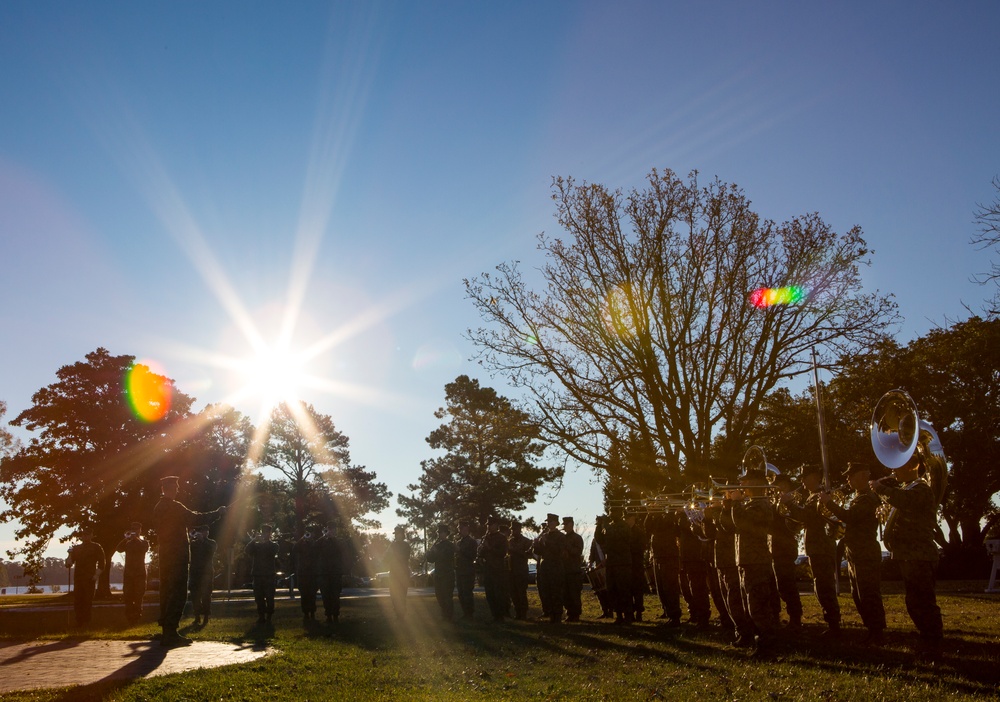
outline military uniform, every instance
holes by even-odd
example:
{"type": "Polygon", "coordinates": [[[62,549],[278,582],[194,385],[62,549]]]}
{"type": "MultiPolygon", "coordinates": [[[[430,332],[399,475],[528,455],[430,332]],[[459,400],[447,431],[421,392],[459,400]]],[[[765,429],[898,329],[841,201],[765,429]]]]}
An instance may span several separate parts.
{"type": "Polygon", "coordinates": [[[644,598],[648,590],[645,568],[645,556],[647,540],[643,527],[637,521],[629,526],[629,546],[631,558],[631,576],[632,610],[634,620],[640,621],[644,612],[644,598]]]}
{"type": "Polygon", "coordinates": [[[564,599],[568,622],[579,622],[582,611],[583,563],[583,552],[584,544],[582,536],[573,530],[573,519],[564,517],[564,537],[565,553],[564,576],[564,599]]]}
{"type": "Polygon", "coordinates": [[[540,595],[544,589],[543,601],[547,611],[542,613],[553,623],[560,622],[563,614],[565,578],[565,559],[566,553],[565,534],[557,530],[558,520],[557,515],[548,515],[547,521],[550,527],[536,539],[533,548],[538,563],[537,570],[540,595]]]}
{"type": "Polygon", "coordinates": [[[836,558],[837,548],[836,541],[828,534],[827,527],[829,523],[827,519],[819,510],[819,493],[812,493],[803,507],[792,504],[787,505],[790,517],[803,524],[805,532],[805,549],[813,575],[815,593],[823,611],[824,618],[832,634],[839,631],[841,617],[836,582],[839,565],[836,558]]]}
{"type": "Polygon", "coordinates": [[[846,525],[844,540],[853,600],[861,618],[873,639],[878,639],[886,626],[885,612],[880,590],[882,555],[877,536],[879,522],[878,511],[882,502],[873,492],[857,494],[847,509],[830,502],[827,508],[846,525]]]}
{"type": "Polygon", "coordinates": [[[456,583],[458,599],[463,615],[463,619],[471,620],[474,615],[475,564],[478,548],[476,540],[469,534],[461,535],[456,545],[456,583]]]}
{"type": "MultiPolygon", "coordinates": [[[[152,524],[157,537],[160,577],[160,624],[163,630],[162,644],[166,646],[190,643],[187,639],[176,634],[187,598],[188,570],[190,561],[189,528],[214,521],[224,512],[224,507],[208,512],[197,512],[191,510],[165,493],[153,509],[152,524]]],[[[169,482],[176,486],[176,478],[165,478],[160,483],[169,482]]]]}
{"type": "Polygon", "coordinates": [[[597,598],[602,609],[601,618],[613,617],[613,611],[606,580],[606,557],[604,548],[605,530],[605,519],[599,518],[596,522],[594,535],[592,539],[588,558],[588,562],[591,568],[602,566],[605,574],[605,581],[603,589],[594,588],[594,593],[597,598]]]}
{"type": "Polygon", "coordinates": [[[145,560],[149,547],[149,543],[137,533],[134,537],[124,539],[117,545],[115,551],[125,553],[125,563],[123,579],[123,597],[126,619],[129,624],[137,624],[141,618],[143,598],[146,587],[146,569],[145,560]]]}
{"type": "Polygon", "coordinates": [[[736,555],[741,574],[741,584],[745,594],[748,613],[756,628],[761,647],[772,643],[777,632],[779,624],[774,605],[778,596],[775,587],[771,556],[768,546],[768,537],[774,517],[773,509],[766,497],[755,497],[744,503],[734,503],[731,508],[731,518],[736,530],[736,555]]]}
{"type": "Polygon", "coordinates": [[[196,623],[200,622],[204,616],[204,623],[208,622],[211,611],[211,602],[214,583],[214,561],[217,549],[217,542],[207,537],[207,530],[204,535],[193,538],[190,545],[191,557],[188,586],[196,623]]]}
{"type": "Polygon", "coordinates": [[[304,535],[292,548],[292,558],[296,585],[298,589],[301,609],[305,620],[315,620],[317,594],[319,587],[319,558],[318,541],[313,539],[310,531],[308,538],[304,535]]]}
{"type": "Polygon", "coordinates": [[[934,538],[936,527],[936,500],[932,489],[927,483],[918,480],[904,488],[895,488],[880,484],[875,490],[898,510],[891,530],[884,535],[884,540],[892,555],[892,559],[898,562],[905,587],[905,599],[907,611],[919,632],[924,645],[933,653],[939,653],[943,638],[943,624],[940,610],[936,602],[935,585],[939,554],[934,538]]]}
{"type": "Polygon", "coordinates": [[[508,537],[499,531],[490,530],[484,536],[480,543],[478,553],[480,562],[483,567],[483,581],[487,602],[492,616],[495,621],[502,621],[509,613],[510,602],[508,591],[508,582],[509,576],[506,562],[508,537]]]}
{"type": "Polygon", "coordinates": [[[75,619],[77,626],[85,626],[90,624],[92,605],[96,590],[98,572],[104,570],[106,566],[105,552],[100,545],[92,541],[88,541],[73,546],[69,551],[69,556],[67,560],[67,567],[74,567],[74,581],[73,594],[75,619]]]}
{"type": "Polygon", "coordinates": [[[527,591],[529,576],[528,561],[531,553],[532,543],[530,539],[522,534],[519,526],[512,526],[512,534],[508,540],[508,560],[510,597],[513,605],[515,619],[522,620],[527,619],[528,606],[527,591]]]}
{"type": "Polygon", "coordinates": [[[265,533],[263,539],[251,541],[245,548],[245,553],[251,560],[251,571],[253,583],[253,591],[258,617],[258,622],[270,621],[273,615],[276,586],[277,560],[279,549],[279,544],[271,540],[269,533],[265,533]]]}
{"type": "Polygon", "coordinates": [[[339,620],[342,584],[345,567],[344,543],[338,539],[335,530],[330,529],[316,540],[317,570],[318,584],[323,603],[325,617],[327,623],[335,622],[339,620]]]}
{"type": "Polygon", "coordinates": [[[616,616],[616,623],[630,623],[634,621],[632,577],[632,553],[630,547],[630,539],[629,528],[621,518],[614,518],[607,526],[605,533],[605,547],[608,591],[612,606],[616,616]]]}
{"type": "Polygon", "coordinates": [[[693,529],[689,519],[686,516],[678,520],[682,591],[687,599],[690,622],[700,626],[708,625],[711,613],[710,609],[707,565],[702,543],[698,535],[693,529]]]}
{"type": "Polygon", "coordinates": [[[385,558],[389,573],[389,593],[393,609],[397,617],[401,618],[405,616],[407,605],[406,600],[410,577],[410,568],[409,563],[411,552],[410,544],[405,541],[405,532],[401,527],[397,527],[394,538],[390,545],[385,558]]]}
{"type": "Polygon", "coordinates": [[[661,618],[666,618],[672,623],[678,623],[681,617],[680,598],[680,557],[678,545],[678,515],[671,513],[650,513],[645,520],[645,529],[648,536],[652,560],[655,586],[662,609],[661,618]]]}
{"type": "Polygon", "coordinates": [[[754,626],[747,613],[743,596],[736,556],[736,533],[732,518],[731,503],[725,503],[717,517],[707,516],[705,522],[706,531],[714,534],[713,563],[719,575],[720,587],[728,615],[734,625],[738,643],[743,644],[751,642],[755,634],[754,626]]]}
{"type": "Polygon", "coordinates": [[[719,615],[720,626],[730,632],[735,631],[735,623],[728,613],[728,608],[722,588],[720,575],[714,564],[714,547],[716,535],[716,529],[705,518],[696,528],[702,539],[702,544],[706,566],[708,586],[712,601],[719,615]]]}
{"type": "Polygon", "coordinates": [[[796,628],[801,625],[803,611],[796,578],[795,563],[798,556],[798,539],[787,519],[776,513],[769,538],[769,546],[772,558],[772,566],[778,592],[780,599],[777,603],[779,616],[780,614],[780,602],[784,601],[791,628],[796,628]]]}
{"type": "Polygon", "coordinates": [[[448,537],[448,528],[439,528],[439,538],[426,554],[426,560],[434,565],[434,583],[435,595],[443,620],[450,621],[454,618],[454,600],[456,557],[456,546],[448,537]]]}

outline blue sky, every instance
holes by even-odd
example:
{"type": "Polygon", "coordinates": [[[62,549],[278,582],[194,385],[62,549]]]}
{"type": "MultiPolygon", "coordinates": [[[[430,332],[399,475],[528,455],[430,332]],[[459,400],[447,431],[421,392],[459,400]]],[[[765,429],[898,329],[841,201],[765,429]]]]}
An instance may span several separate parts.
{"type": "MultiPolygon", "coordinates": [[[[446,382],[465,372],[504,392],[503,382],[480,373],[462,333],[478,321],[460,282],[511,258],[536,266],[535,235],[558,232],[548,191],[552,176],[565,175],[625,188],[640,184],[652,166],[741,184],[762,215],[779,220],[816,210],[839,231],[860,224],[875,252],[865,285],[896,295],[905,321],[898,334],[902,342],[980,305],[990,292],[968,281],[989,268],[989,257],[968,245],[976,203],[993,199],[990,181],[1000,170],[999,6],[994,2],[945,3],[310,3],[30,3],[0,4],[0,321],[0,394],[12,417],[29,405],[32,393],[55,380],[55,371],[98,347],[157,361],[200,408],[234,393],[244,380],[212,363],[216,354],[245,358],[253,352],[237,321],[246,318],[271,339],[286,308],[300,308],[294,346],[331,341],[308,369],[329,383],[304,394],[351,438],[353,460],[375,470],[396,494],[417,478],[446,382]]],[[[560,495],[529,513],[556,511],[588,524],[599,507],[599,492],[586,470],[570,474],[560,495]]],[[[13,529],[0,524],[0,546],[7,548],[13,529]]],[[[257,419],[258,405],[248,400],[237,407],[257,419]]]]}

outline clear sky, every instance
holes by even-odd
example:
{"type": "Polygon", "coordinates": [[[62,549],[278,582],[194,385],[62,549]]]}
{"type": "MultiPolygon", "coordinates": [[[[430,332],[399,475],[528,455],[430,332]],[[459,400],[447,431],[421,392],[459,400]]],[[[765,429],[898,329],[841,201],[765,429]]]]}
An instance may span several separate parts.
{"type": "MultiPolygon", "coordinates": [[[[293,319],[292,350],[323,342],[307,370],[325,381],[303,395],[350,437],[353,461],[374,470],[395,494],[417,479],[445,384],[464,372],[507,393],[502,381],[479,372],[463,333],[478,320],[460,282],[511,258],[536,266],[535,235],[557,231],[549,189],[552,176],[565,175],[625,188],[640,184],[653,166],[741,184],[762,215],[779,220],[816,210],[839,231],[860,224],[875,252],[865,285],[896,295],[905,321],[898,333],[902,342],[979,307],[989,292],[968,280],[989,268],[989,257],[969,246],[975,205],[993,198],[990,180],[1000,172],[999,3],[664,2],[348,2],[0,3],[0,394],[11,418],[29,405],[32,393],[55,380],[55,371],[99,347],[155,361],[201,407],[228,398],[246,383],[219,359],[253,357],[248,328],[272,344],[284,319],[293,319]]],[[[601,499],[588,470],[569,473],[560,495],[528,512],[571,514],[590,524],[601,499]]],[[[259,398],[246,397],[236,406],[259,421],[259,398]]],[[[0,548],[9,548],[13,529],[0,524],[0,548]]]]}

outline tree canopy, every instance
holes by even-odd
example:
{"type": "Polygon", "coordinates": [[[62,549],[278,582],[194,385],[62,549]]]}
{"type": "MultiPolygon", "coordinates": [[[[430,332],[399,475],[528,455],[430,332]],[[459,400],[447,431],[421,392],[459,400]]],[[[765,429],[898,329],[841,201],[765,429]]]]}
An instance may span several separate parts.
{"type": "Polygon", "coordinates": [[[366,514],[386,508],[391,494],[384,483],[376,482],[375,473],[350,463],[349,438],[336,428],[331,417],[317,412],[310,403],[283,403],[273,409],[258,462],[260,466],[273,468],[286,477],[295,507],[295,529],[300,534],[309,520],[339,519],[346,527],[353,522],[368,526],[378,523],[363,518],[366,514]]]}
{"type": "Polygon", "coordinates": [[[546,259],[534,286],[517,262],[502,263],[494,271],[466,281],[466,291],[485,324],[469,332],[483,365],[525,391],[539,420],[540,436],[580,462],[601,470],[620,458],[622,442],[642,445],[639,455],[653,456],[662,478],[703,477],[715,465],[736,463],[758,418],[762,401],[781,383],[809,370],[809,349],[817,347],[822,365],[836,368],[838,357],[872,348],[898,318],[892,297],[862,291],[860,271],[871,253],[858,226],[838,235],[816,214],[804,214],[779,224],[757,215],[741,188],[716,180],[703,187],[693,172],[685,182],[671,171],[651,171],[646,186],[624,192],[567,178],[554,178],[553,189],[557,220],[568,239],[539,235],[539,248],[546,259]],[[748,303],[752,290],[798,286],[805,292],[797,304],[759,309],[748,303]]]}
{"type": "MultiPolygon", "coordinates": [[[[982,519],[998,512],[992,500],[1000,491],[1000,319],[973,318],[934,330],[904,346],[888,341],[869,354],[851,356],[843,360],[842,371],[823,388],[828,441],[833,469],[840,471],[848,461],[876,462],[871,446],[869,428],[874,407],[884,393],[897,387],[907,390],[914,399],[920,418],[930,422],[939,436],[950,467],[949,488],[942,507],[942,517],[949,526],[948,541],[952,549],[967,548],[981,554],[983,536],[982,519]]],[[[819,450],[811,390],[794,397],[786,389],[770,394],[762,411],[762,420],[752,439],[764,446],[770,460],[783,469],[796,467],[804,462],[819,463],[819,450]]]]}
{"type": "Polygon", "coordinates": [[[539,437],[539,429],[528,413],[514,407],[510,400],[500,395],[492,388],[480,386],[479,381],[463,375],[445,386],[446,406],[435,411],[435,418],[446,420],[425,439],[432,449],[443,450],[445,454],[421,462],[422,473],[417,483],[407,486],[414,494],[398,496],[400,507],[396,512],[416,528],[427,528],[436,520],[453,521],[465,517],[484,525],[489,517],[509,518],[535,500],[539,488],[545,483],[561,479],[563,475],[562,467],[545,468],[538,465],[545,448],[539,437]]]}
{"type": "MultiPolygon", "coordinates": [[[[21,524],[15,534],[22,547],[9,553],[23,556],[28,568],[38,564],[51,538],[60,527],[93,526],[96,539],[109,553],[131,521],[150,513],[160,494],[159,478],[170,473],[171,459],[193,429],[187,421],[192,399],[174,388],[172,380],[151,373],[148,368],[136,364],[133,355],[112,356],[106,349],[100,348],[86,356],[86,360],[62,367],[57,372],[57,381],[33,394],[32,405],[10,423],[36,433],[29,442],[0,463],[0,495],[7,504],[0,520],[17,519],[21,524]],[[135,398],[128,395],[128,374],[135,368],[141,368],[147,380],[156,380],[162,391],[162,415],[157,421],[144,421],[135,409],[135,398]]],[[[100,586],[107,589],[107,570],[100,586]]]]}

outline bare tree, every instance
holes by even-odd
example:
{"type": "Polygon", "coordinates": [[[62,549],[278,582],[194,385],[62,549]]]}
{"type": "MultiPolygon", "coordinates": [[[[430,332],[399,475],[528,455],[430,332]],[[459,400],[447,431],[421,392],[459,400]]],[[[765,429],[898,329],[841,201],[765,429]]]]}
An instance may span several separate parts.
{"type": "MultiPolygon", "coordinates": [[[[986,205],[978,204],[974,220],[981,230],[971,238],[971,243],[979,249],[994,249],[996,253],[1000,254],[1000,176],[995,176],[992,182],[997,194],[992,202],[986,205]]],[[[984,285],[992,282],[997,286],[992,298],[988,304],[988,314],[995,315],[1000,314],[1000,261],[994,260],[991,265],[989,273],[974,277],[974,281],[984,285]]]]}
{"type": "Polygon", "coordinates": [[[483,365],[525,391],[539,419],[545,439],[560,446],[573,459],[602,470],[625,440],[641,455],[653,456],[665,479],[701,475],[713,466],[713,438],[723,429],[725,436],[715,449],[716,459],[735,462],[756,419],[761,400],[778,384],[809,370],[809,350],[816,345],[823,364],[876,343],[899,315],[891,296],[862,292],[860,270],[870,253],[859,227],[838,235],[816,214],[807,214],[779,224],[756,215],[741,188],[716,180],[703,188],[693,172],[685,183],[672,172],[652,170],[645,187],[627,192],[562,178],[552,181],[557,219],[568,240],[539,235],[539,248],[545,257],[538,288],[532,287],[517,262],[500,264],[496,270],[465,282],[467,295],[477,307],[485,326],[468,332],[483,365]],[[752,289],[794,286],[805,290],[797,304],[759,309],[748,303],[752,289]]]}

